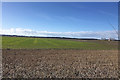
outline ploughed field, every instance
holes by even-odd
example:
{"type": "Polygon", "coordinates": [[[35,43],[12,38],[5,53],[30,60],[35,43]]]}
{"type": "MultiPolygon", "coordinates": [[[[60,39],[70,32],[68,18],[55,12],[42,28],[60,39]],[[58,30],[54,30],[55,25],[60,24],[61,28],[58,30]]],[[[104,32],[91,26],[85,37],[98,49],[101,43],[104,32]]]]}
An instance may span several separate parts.
{"type": "Polygon", "coordinates": [[[113,78],[117,78],[118,74],[118,54],[117,45],[118,47],[117,41],[110,41],[90,40],[72,40],[56,39],[38,38],[34,38],[16,37],[2,37],[2,56],[3,60],[2,58],[3,65],[2,63],[3,73],[3,77],[6,78],[53,78],[63,78],[61,77],[68,78],[113,78]]]}

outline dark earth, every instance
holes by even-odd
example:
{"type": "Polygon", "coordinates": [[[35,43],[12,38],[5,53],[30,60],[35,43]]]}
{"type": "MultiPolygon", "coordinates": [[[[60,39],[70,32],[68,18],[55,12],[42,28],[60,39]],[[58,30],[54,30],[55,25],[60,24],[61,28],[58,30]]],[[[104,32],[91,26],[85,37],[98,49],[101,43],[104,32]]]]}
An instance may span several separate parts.
{"type": "Polygon", "coordinates": [[[3,78],[117,78],[118,76],[118,51],[116,50],[77,50],[73,49],[69,50],[65,49],[3,49],[2,54],[2,58],[3,78]]]}

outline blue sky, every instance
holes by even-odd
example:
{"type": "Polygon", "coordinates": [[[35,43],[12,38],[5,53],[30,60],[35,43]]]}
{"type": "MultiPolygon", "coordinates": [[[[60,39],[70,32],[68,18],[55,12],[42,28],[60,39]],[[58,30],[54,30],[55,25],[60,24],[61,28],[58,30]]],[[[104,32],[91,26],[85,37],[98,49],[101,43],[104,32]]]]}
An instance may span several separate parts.
{"type": "MultiPolygon", "coordinates": [[[[30,34],[30,31],[37,33],[36,35],[38,35],[38,31],[46,32],[51,33],[49,32],[56,33],[62,33],[73,32],[77,34],[76,32],[99,32],[112,31],[113,33],[113,29],[109,23],[109,22],[113,25],[114,25],[117,30],[118,22],[118,3],[116,2],[11,2],[5,3],[5,1],[2,5],[2,25],[3,30],[13,30],[14,33],[17,28],[17,30],[19,29],[25,31],[27,30],[30,34]]],[[[87,37],[101,37],[99,36],[94,36],[90,35],[87,37]]],[[[81,36],[74,36],[74,35],[71,37],[83,37],[81,36]]],[[[60,35],[55,35],[58,36],[60,35]]],[[[113,35],[112,37],[114,37],[113,35]]],[[[70,35],[69,36],[70,38],[70,35]]]]}

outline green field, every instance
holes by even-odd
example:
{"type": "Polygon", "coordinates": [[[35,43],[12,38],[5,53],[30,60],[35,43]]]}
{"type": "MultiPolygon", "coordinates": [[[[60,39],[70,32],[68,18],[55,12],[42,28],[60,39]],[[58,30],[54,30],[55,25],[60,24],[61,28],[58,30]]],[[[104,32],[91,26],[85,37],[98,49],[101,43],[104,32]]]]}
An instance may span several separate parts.
{"type": "Polygon", "coordinates": [[[115,43],[117,42],[99,41],[101,40],[95,41],[89,41],[89,40],[85,42],[81,41],[83,40],[79,41],[71,40],[55,39],[41,38],[35,38],[19,37],[2,37],[2,48],[5,49],[9,48],[10,49],[93,49],[97,50],[96,49],[100,50],[113,49],[117,49],[117,45],[113,44],[115,43]]]}

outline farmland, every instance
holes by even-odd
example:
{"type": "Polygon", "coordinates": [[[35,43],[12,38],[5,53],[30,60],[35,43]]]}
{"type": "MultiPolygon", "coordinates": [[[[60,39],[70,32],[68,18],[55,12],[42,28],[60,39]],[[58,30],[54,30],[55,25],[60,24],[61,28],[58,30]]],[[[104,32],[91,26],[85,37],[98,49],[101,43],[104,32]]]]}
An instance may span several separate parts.
{"type": "Polygon", "coordinates": [[[34,38],[18,37],[2,37],[2,42],[3,46],[2,44],[3,49],[8,49],[6,48],[15,49],[82,49],[86,50],[91,49],[89,50],[93,49],[98,50],[96,49],[100,50],[104,50],[108,49],[106,50],[110,49],[109,50],[113,49],[117,49],[117,42],[113,41],[110,42],[106,41],[99,41],[101,40],[97,41],[92,41],[91,43],[88,39],[88,41],[81,40],[81,41],[74,40],[70,40],[56,39],[40,38],[34,38]],[[111,44],[112,43],[114,44],[111,44]]]}
{"type": "Polygon", "coordinates": [[[117,48],[118,44],[117,41],[110,41],[90,40],[86,40],[62,39],[56,39],[40,38],[12,37],[2,37],[2,54],[3,60],[2,58],[3,66],[3,78],[117,78],[118,74],[118,52],[117,48]]]}

